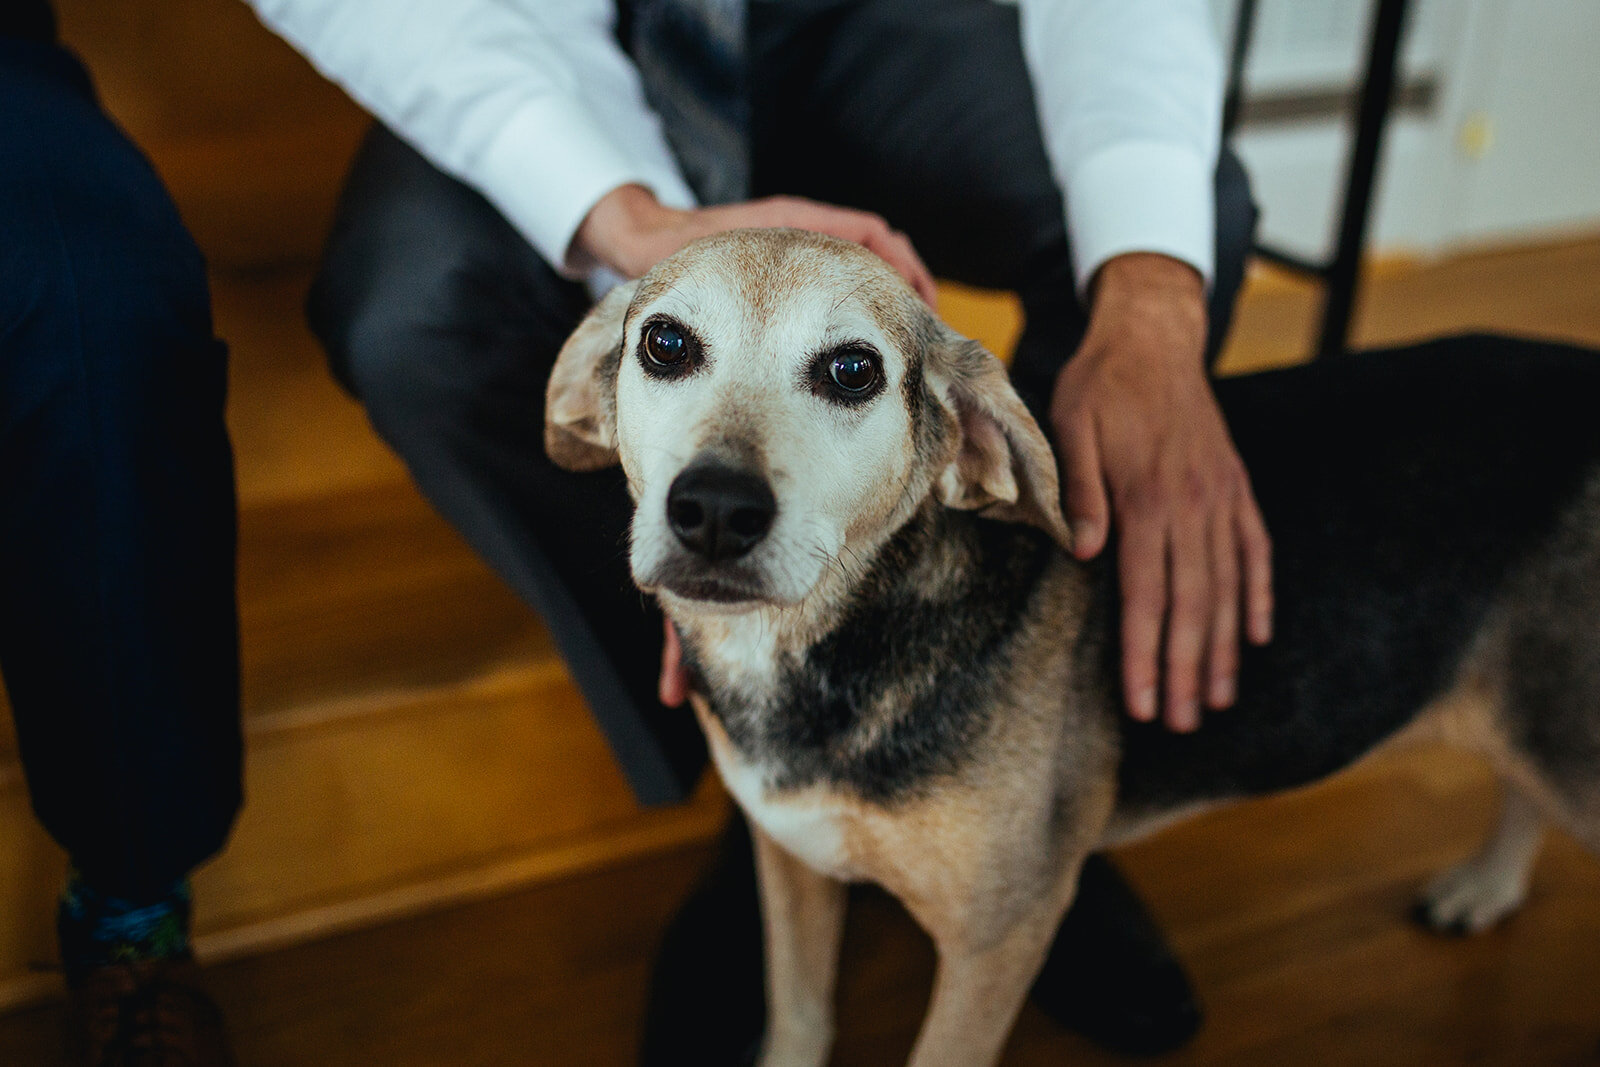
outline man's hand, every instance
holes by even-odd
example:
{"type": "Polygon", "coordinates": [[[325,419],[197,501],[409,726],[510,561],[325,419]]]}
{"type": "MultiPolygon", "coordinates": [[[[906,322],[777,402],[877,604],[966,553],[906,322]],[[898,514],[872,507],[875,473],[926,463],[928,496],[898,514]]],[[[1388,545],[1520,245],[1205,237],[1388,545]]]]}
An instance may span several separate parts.
{"type": "Polygon", "coordinates": [[[593,207],[576,233],[572,249],[575,264],[581,268],[599,263],[628,278],[639,277],[660,261],[697,238],[724,231],[743,228],[786,227],[815,231],[859,243],[889,263],[931,307],[936,303],[935,281],[906,236],[877,215],[793,197],[776,197],[687,211],[665,207],[642,185],[625,185],[611,191],[593,207]]]}
{"type": "Polygon", "coordinates": [[[1201,699],[1212,710],[1233,704],[1237,685],[1241,607],[1250,641],[1265,644],[1272,634],[1271,545],[1245,471],[1204,374],[1206,316],[1202,278],[1190,267],[1167,256],[1137,253],[1112,258],[1096,274],[1090,326],[1082,345],[1057,378],[1049,412],[1065,469],[1065,505],[1079,559],[1095,557],[1106,544],[1113,510],[1119,534],[1124,689],[1130,713],[1142,722],[1154,720],[1162,706],[1168,728],[1185,732],[1199,727],[1201,699]]]}

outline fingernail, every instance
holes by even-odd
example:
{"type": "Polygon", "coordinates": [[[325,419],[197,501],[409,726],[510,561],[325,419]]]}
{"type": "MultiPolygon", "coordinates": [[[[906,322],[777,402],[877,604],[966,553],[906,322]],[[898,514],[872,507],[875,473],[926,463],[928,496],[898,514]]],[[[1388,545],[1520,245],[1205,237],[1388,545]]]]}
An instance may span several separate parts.
{"type": "Polygon", "coordinates": [[[1079,520],[1072,523],[1073,547],[1075,552],[1084,552],[1089,550],[1097,532],[1097,527],[1093,522],[1086,520],[1079,520]]]}
{"type": "Polygon", "coordinates": [[[1200,720],[1198,704],[1192,699],[1179,705],[1173,717],[1173,728],[1180,732],[1191,732],[1198,728],[1200,720]]]}
{"type": "Polygon", "coordinates": [[[1233,678],[1229,677],[1213,681],[1210,692],[1210,703],[1215,707],[1221,708],[1231,706],[1236,700],[1236,685],[1233,678]]]}
{"type": "Polygon", "coordinates": [[[1156,716],[1156,694],[1154,688],[1148,688],[1135,694],[1132,703],[1132,710],[1135,718],[1141,721],[1152,721],[1156,716]]]}

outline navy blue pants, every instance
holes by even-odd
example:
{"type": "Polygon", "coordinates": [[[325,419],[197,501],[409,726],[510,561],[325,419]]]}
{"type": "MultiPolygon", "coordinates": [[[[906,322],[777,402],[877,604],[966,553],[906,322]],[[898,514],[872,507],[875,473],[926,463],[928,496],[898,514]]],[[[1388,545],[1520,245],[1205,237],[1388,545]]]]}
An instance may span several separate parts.
{"type": "MultiPolygon", "coordinates": [[[[222,846],[241,801],[241,759],[234,568],[236,523],[231,452],[223,419],[227,352],[213,336],[204,263],[148,162],[99,108],[86,72],[44,32],[0,38],[0,666],[13,710],[23,765],[36,814],[92,886],[137,900],[160,892],[222,846]]],[[[42,17],[0,29],[42,29],[48,13],[38,4],[42,17]]]]}
{"type": "MultiPolygon", "coordinates": [[[[479,194],[439,171],[390,132],[376,127],[355,159],[310,303],[310,318],[337,376],[365,405],[372,423],[407,463],[426,496],[546,620],[641,800],[681,798],[703,766],[703,748],[691,714],[661,708],[654,697],[661,633],[659,617],[635,590],[628,575],[625,538],[631,510],[619,470],[576,474],[553,467],[542,449],[542,414],[546,379],[559,347],[588,307],[582,288],[559,277],[479,194]]],[[[1013,380],[1037,413],[1043,409],[1056,374],[1083,336],[1088,319],[1075,294],[1060,193],[1051,177],[1020,45],[1016,10],[984,0],[761,0],[750,6],[753,193],[789,193],[876,211],[908,234],[938,276],[1020,293],[1028,321],[1013,362],[1013,380]]],[[[1212,353],[1220,346],[1243,275],[1257,213],[1238,161],[1226,152],[1217,174],[1218,264],[1211,299],[1212,353]]]]}

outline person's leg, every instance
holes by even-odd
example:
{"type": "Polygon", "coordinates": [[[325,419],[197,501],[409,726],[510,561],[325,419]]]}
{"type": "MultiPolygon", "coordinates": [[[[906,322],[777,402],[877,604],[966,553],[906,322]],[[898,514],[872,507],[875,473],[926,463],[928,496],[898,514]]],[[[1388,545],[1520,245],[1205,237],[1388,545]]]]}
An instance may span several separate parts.
{"type": "Polygon", "coordinates": [[[374,427],[405,461],[424,494],[516,591],[542,615],[641,801],[656,803],[684,798],[704,764],[703,744],[689,713],[662,710],[655,697],[661,637],[660,616],[634,588],[627,568],[626,535],[631,509],[620,470],[578,474],[555,468],[543,450],[543,414],[546,380],[559,348],[589,306],[584,288],[558,276],[483,197],[439,171],[388,130],[374,126],[353,164],[308,308],[312,328],[325,346],[335,375],[363,402],[374,427]]]}
{"type": "MultiPolygon", "coordinates": [[[[791,193],[878,212],[908,234],[937,276],[1020,293],[1026,326],[1013,358],[1013,379],[1043,427],[1054,378],[1084,336],[1088,317],[1075,292],[1061,194],[1050,175],[1013,7],[975,0],[817,0],[809,3],[754,1],[751,10],[754,192],[791,193]]],[[[1085,866],[1079,897],[1064,922],[1035,989],[1035,1000],[1052,1015],[1098,1040],[1129,1051],[1156,1051],[1181,1044],[1197,1029],[1200,1017],[1186,979],[1139,901],[1108,862],[1096,856],[1085,866]]],[[[1255,214],[1241,167],[1227,153],[1218,171],[1218,264],[1212,292],[1210,360],[1225,336],[1253,233],[1255,214]]]]}
{"type": "Polygon", "coordinates": [[[237,630],[234,596],[235,515],[231,453],[223,419],[227,354],[213,335],[203,261],[151,167],[99,109],[83,68],[42,35],[0,38],[0,243],[0,667],[11,702],[23,767],[36,815],[69,855],[75,872],[58,917],[68,983],[79,986],[111,963],[187,956],[188,874],[223,845],[242,797],[237,630]]]}
{"type": "Polygon", "coordinates": [[[237,635],[234,596],[235,519],[231,453],[224,424],[225,350],[213,337],[203,263],[154,173],[94,104],[84,73],[65,53],[47,46],[0,40],[5,100],[0,132],[9,162],[0,172],[0,375],[0,606],[0,656],[35,810],[87,881],[106,891],[132,897],[150,894],[183,875],[222,846],[241,797],[237,635]]]}

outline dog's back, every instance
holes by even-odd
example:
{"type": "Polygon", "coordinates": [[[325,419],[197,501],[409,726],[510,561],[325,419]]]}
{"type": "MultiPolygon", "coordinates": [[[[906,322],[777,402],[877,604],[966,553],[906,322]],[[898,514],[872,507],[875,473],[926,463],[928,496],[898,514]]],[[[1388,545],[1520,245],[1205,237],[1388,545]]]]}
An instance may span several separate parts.
{"type": "MultiPolygon", "coordinates": [[[[1192,736],[1120,719],[1124,750],[1118,791],[1125,810],[1151,810],[1301,785],[1346,765],[1395,732],[1459,680],[1464,663],[1490,675],[1497,725],[1547,774],[1558,765],[1600,768],[1600,485],[1600,357],[1564,346],[1486,337],[1468,337],[1218,382],[1219,396],[1275,542],[1276,633],[1270,646],[1245,652],[1238,705],[1213,716],[1192,736]]],[[[1102,572],[1096,606],[1107,615],[1089,630],[1115,634],[1114,601],[1102,572]]],[[[1095,652],[1112,679],[1110,645],[1095,652]]],[[[1587,790],[1600,772],[1588,770],[1574,788],[1587,790]]]]}

